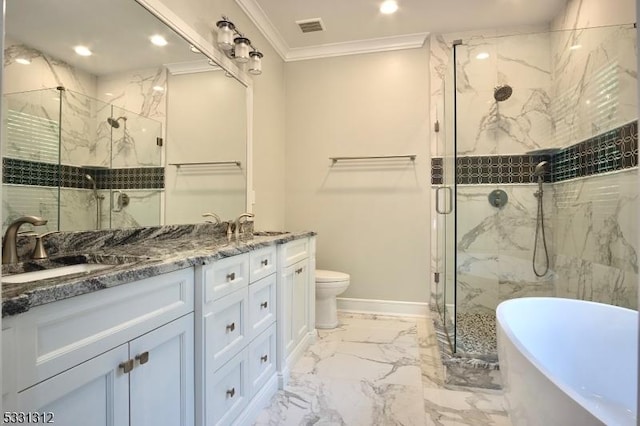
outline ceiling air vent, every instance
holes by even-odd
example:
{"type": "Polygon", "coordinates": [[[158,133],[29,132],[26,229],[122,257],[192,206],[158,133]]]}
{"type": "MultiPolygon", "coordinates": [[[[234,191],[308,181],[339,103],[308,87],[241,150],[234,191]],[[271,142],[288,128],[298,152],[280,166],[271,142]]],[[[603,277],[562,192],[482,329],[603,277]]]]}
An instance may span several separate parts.
{"type": "Polygon", "coordinates": [[[314,18],[312,19],[303,20],[295,21],[298,25],[303,33],[322,31],[325,29],[321,19],[319,18],[314,18]]]}

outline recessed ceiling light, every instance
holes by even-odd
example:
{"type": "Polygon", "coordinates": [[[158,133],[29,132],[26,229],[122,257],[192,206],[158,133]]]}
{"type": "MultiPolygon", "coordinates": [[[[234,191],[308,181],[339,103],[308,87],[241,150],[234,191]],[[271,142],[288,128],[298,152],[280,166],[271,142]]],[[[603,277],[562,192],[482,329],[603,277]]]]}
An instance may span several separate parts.
{"type": "Polygon", "coordinates": [[[571,50],[576,50],[581,48],[583,46],[579,44],[575,44],[577,45],[573,45],[568,48],[571,50]]]}
{"type": "Polygon", "coordinates": [[[490,57],[489,53],[485,52],[481,52],[477,54],[476,59],[481,60],[488,59],[490,57]]]}
{"type": "Polygon", "coordinates": [[[157,46],[166,46],[168,43],[166,39],[163,36],[159,35],[154,35],[150,37],[150,41],[153,42],[151,43],[157,46]]]}
{"type": "Polygon", "coordinates": [[[396,1],[394,0],[385,0],[380,6],[380,12],[384,14],[391,14],[397,11],[398,9],[398,5],[396,1]]]}
{"type": "Polygon", "coordinates": [[[160,92],[165,90],[164,87],[160,86],[153,86],[153,90],[155,91],[159,91],[160,92]]]}
{"type": "Polygon", "coordinates": [[[17,58],[16,61],[17,63],[25,65],[31,64],[31,61],[29,59],[23,58],[17,58]]]}
{"type": "Polygon", "coordinates": [[[114,96],[113,93],[109,92],[107,92],[106,91],[105,96],[111,97],[114,96]]]}
{"type": "Polygon", "coordinates": [[[89,48],[80,45],[75,47],[74,46],[74,50],[78,55],[83,56],[90,56],[93,54],[92,53],[89,48]]]}

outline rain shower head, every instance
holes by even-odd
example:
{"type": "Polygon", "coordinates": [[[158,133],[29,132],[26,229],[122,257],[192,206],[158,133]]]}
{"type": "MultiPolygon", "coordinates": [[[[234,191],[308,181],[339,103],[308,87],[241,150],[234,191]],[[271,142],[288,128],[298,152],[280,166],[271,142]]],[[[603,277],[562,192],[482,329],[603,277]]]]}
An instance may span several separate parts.
{"type": "Polygon", "coordinates": [[[538,176],[539,177],[543,176],[546,171],[547,165],[548,167],[548,162],[546,161],[540,161],[536,166],[534,172],[534,176],[538,176]]]}
{"type": "Polygon", "coordinates": [[[509,99],[513,92],[513,91],[512,87],[506,84],[495,87],[494,92],[494,98],[497,102],[501,102],[506,100],[509,99]]]}
{"type": "Polygon", "coordinates": [[[107,120],[108,124],[117,129],[118,127],[119,129],[120,125],[119,121],[121,120],[126,121],[127,119],[126,117],[122,116],[115,119],[111,117],[107,118],[107,120]]]}

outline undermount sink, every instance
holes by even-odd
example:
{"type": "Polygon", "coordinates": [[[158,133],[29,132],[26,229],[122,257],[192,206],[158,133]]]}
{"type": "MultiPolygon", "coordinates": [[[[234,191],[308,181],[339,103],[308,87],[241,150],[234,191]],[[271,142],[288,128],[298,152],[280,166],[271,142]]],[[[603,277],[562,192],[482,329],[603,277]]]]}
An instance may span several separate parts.
{"type": "Polygon", "coordinates": [[[119,266],[128,265],[144,260],[148,260],[150,257],[142,256],[96,255],[84,255],[71,255],[50,259],[34,260],[8,265],[2,265],[2,273],[1,282],[8,284],[16,284],[68,276],[79,276],[86,274],[119,266]]]}
{"type": "Polygon", "coordinates": [[[95,264],[86,264],[78,264],[30,272],[19,273],[6,276],[2,276],[1,281],[4,283],[21,283],[46,279],[96,271],[113,267],[113,265],[95,264]]]}

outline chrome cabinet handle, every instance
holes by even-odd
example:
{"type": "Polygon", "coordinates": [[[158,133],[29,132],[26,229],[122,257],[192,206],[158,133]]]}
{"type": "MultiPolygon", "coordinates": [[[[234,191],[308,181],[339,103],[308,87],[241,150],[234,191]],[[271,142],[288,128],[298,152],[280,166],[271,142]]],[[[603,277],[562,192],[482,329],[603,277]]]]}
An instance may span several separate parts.
{"type": "Polygon", "coordinates": [[[235,322],[232,323],[227,325],[226,327],[226,331],[229,332],[233,332],[235,329],[235,322]]]}
{"type": "Polygon", "coordinates": [[[441,187],[437,187],[435,197],[436,204],[435,208],[437,213],[442,214],[450,214],[453,209],[453,195],[452,188],[448,186],[441,187]],[[449,192],[448,202],[449,200],[448,205],[446,209],[442,211],[440,204],[440,190],[444,189],[449,192]]]}
{"type": "Polygon", "coordinates": [[[269,302],[265,301],[260,304],[260,308],[262,308],[266,309],[268,307],[268,303],[269,302]]]}
{"type": "Polygon", "coordinates": [[[268,358],[268,355],[266,354],[260,357],[261,362],[267,362],[268,358]]]}
{"type": "Polygon", "coordinates": [[[122,362],[119,364],[119,368],[121,368],[125,374],[129,373],[134,367],[134,361],[133,359],[129,359],[129,360],[122,362]]]}
{"type": "Polygon", "coordinates": [[[262,266],[267,266],[268,264],[268,259],[265,259],[260,262],[262,266]]]}
{"type": "Polygon", "coordinates": [[[233,398],[235,394],[235,388],[232,388],[226,391],[226,395],[231,398],[233,398]]]}
{"type": "Polygon", "coordinates": [[[235,280],[235,272],[232,272],[228,274],[227,275],[226,277],[227,281],[231,281],[235,280]]]}
{"type": "Polygon", "coordinates": [[[135,356],[135,359],[139,361],[140,365],[142,365],[148,362],[149,358],[149,353],[150,352],[146,351],[141,354],[135,356]]]}

